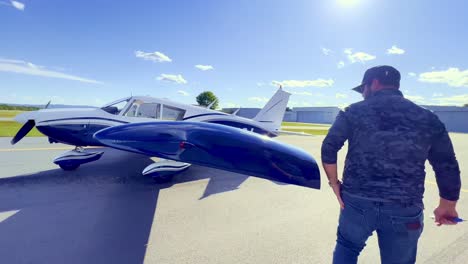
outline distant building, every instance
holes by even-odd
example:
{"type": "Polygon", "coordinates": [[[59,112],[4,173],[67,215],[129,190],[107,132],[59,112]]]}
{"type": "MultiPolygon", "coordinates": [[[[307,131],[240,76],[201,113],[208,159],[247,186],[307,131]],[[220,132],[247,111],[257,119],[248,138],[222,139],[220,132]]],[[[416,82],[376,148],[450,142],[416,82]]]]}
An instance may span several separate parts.
{"type": "MultiPolygon", "coordinates": [[[[332,124],[341,108],[335,107],[296,107],[289,111],[285,111],[284,121],[291,122],[315,123],[332,124]]],[[[468,133],[468,107],[444,106],[421,106],[434,112],[446,126],[447,130],[451,132],[457,132],[468,133]]],[[[260,110],[260,108],[241,108],[237,115],[248,118],[253,118],[260,110]]],[[[229,113],[234,112],[238,108],[226,108],[222,110],[229,113]]]]}
{"type": "Polygon", "coordinates": [[[335,120],[336,116],[341,109],[337,107],[294,107],[292,112],[296,112],[295,122],[310,123],[318,123],[331,124],[335,120]]]}
{"type": "Polygon", "coordinates": [[[446,106],[422,106],[434,112],[445,125],[448,131],[453,132],[459,132],[468,133],[468,107],[446,106]]]}

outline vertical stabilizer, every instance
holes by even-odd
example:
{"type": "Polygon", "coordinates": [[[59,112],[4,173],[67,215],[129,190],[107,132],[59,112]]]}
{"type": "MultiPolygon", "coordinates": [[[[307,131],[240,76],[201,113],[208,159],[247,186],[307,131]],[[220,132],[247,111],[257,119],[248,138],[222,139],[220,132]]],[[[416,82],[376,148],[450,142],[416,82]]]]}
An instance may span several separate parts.
{"type": "Polygon", "coordinates": [[[266,127],[271,130],[279,130],[284,117],[285,112],[289,99],[290,93],[283,91],[281,86],[273,96],[261,110],[253,119],[254,120],[261,123],[266,127]]]}

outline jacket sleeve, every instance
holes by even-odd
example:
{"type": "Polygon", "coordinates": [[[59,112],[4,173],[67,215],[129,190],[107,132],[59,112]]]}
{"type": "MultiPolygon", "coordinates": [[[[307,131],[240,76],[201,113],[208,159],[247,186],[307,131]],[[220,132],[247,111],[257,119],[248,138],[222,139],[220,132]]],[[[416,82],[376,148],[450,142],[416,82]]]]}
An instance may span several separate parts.
{"type": "Polygon", "coordinates": [[[345,141],[349,138],[350,130],[349,123],[346,117],[346,112],[340,111],[336,118],[335,122],[330,129],[322,144],[321,150],[321,154],[322,162],[328,164],[337,164],[337,154],[344,144],[345,141]]]}
{"type": "Polygon", "coordinates": [[[428,155],[428,159],[434,170],[439,191],[440,197],[448,200],[455,201],[459,199],[461,184],[459,165],[456,158],[451,140],[442,122],[437,118],[434,125],[436,128],[436,132],[428,155]]]}

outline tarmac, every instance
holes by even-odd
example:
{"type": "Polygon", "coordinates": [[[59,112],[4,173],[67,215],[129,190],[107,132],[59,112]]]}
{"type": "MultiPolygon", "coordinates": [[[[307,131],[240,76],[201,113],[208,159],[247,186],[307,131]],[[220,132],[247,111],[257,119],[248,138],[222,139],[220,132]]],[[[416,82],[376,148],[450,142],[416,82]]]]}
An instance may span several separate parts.
{"type": "MultiPolygon", "coordinates": [[[[148,157],[106,148],[102,160],[83,165],[75,171],[64,172],[51,162],[56,156],[73,147],[57,144],[49,144],[45,138],[25,138],[15,146],[9,145],[10,138],[0,138],[0,263],[235,263],[330,263],[335,243],[339,208],[322,170],[322,190],[317,190],[291,185],[280,184],[267,180],[193,165],[186,171],[176,176],[171,183],[159,184],[141,175],[141,171],[153,161],[148,157]]],[[[425,226],[419,245],[417,263],[464,263],[468,257],[468,223],[461,223],[456,226],[437,227],[430,217],[439,200],[433,171],[428,164],[425,198],[425,226]]],[[[465,181],[468,169],[468,134],[451,134],[462,172],[463,190],[457,207],[460,217],[468,219],[468,186],[465,181]]],[[[278,140],[300,147],[311,153],[320,164],[320,146],[324,136],[280,136],[278,140]]],[[[359,263],[380,263],[376,235],[372,235],[359,259],[359,263]]],[[[345,146],[339,156],[341,173],[346,150],[345,146]]]]}

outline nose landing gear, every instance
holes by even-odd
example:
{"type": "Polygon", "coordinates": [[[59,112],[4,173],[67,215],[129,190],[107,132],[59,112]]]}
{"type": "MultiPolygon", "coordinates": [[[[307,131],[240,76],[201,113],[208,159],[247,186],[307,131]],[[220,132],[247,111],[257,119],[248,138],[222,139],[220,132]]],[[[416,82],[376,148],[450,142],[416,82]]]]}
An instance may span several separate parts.
{"type": "Polygon", "coordinates": [[[100,159],[104,152],[102,151],[87,151],[82,147],[78,146],[73,150],[68,151],[55,158],[53,162],[65,171],[69,171],[77,169],[80,165],[86,163],[94,161],[100,159]]]}

